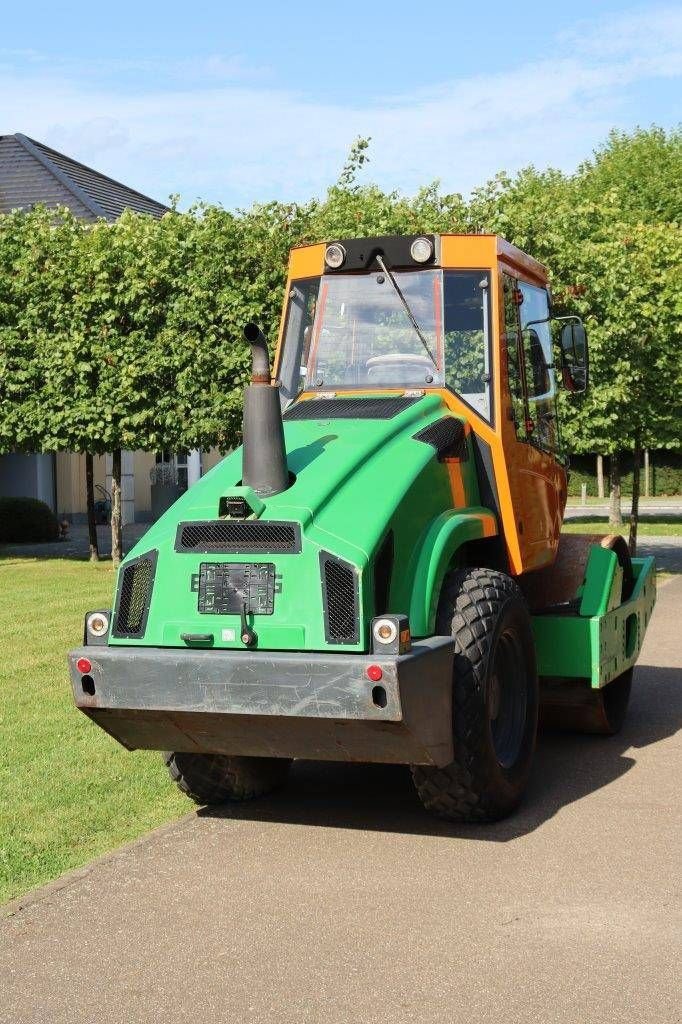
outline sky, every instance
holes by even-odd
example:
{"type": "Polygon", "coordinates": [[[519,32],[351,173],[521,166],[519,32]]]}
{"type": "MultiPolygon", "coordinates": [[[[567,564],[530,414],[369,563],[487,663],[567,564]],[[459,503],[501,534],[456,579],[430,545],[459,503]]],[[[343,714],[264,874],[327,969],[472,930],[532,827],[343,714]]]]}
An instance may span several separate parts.
{"type": "Polygon", "coordinates": [[[162,201],[178,193],[182,209],[199,199],[233,208],[274,199],[302,201],[322,194],[336,180],[355,137],[371,137],[369,164],[359,179],[410,194],[437,178],[444,190],[467,193],[502,169],[512,173],[528,164],[572,170],[614,129],[656,124],[672,128],[682,120],[682,4],[634,4],[578,0],[569,3],[499,2],[341,0],[310,2],[133,2],[97,5],[90,3],[14,3],[3,9],[0,42],[0,134],[22,132],[162,201]]]}

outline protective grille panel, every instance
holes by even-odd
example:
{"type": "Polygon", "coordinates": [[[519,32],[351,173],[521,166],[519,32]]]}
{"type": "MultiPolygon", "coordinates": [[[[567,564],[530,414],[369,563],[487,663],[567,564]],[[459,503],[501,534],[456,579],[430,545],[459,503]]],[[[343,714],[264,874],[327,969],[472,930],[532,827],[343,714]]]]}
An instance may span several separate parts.
{"type": "Polygon", "coordinates": [[[336,398],[314,399],[297,402],[284,412],[284,419],[289,420],[348,419],[390,419],[420,400],[420,396],[409,397],[398,396],[387,398],[376,397],[368,398],[336,398]]]}
{"type": "Polygon", "coordinates": [[[356,572],[352,566],[323,551],[320,555],[325,619],[325,635],[328,643],[349,644],[358,642],[358,605],[356,572]]]}
{"type": "Polygon", "coordinates": [[[438,459],[453,458],[466,459],[468,455],[464,425],[460,420],[450,417],[445,417],[430,425],[413,436],[414,439],[430,445],[436,450],[438,459]]]}
{"type": "Polygon", "coordinates": [[[220,553],[297,553],[302,549],[299,523],[274,521],[238,521],[216,520],[212,521],[186,522],[179,524],[176,539],[175,550],[179,552],[220,553]]]}
{"type": "Polygon", "coordinates": [[[151,597],[156,564],[157,552],[152,551],[132,561],[123,568],[119,584],[114,627],[112,632],[115,637],[140,638],[144,636],[151,597]]]}

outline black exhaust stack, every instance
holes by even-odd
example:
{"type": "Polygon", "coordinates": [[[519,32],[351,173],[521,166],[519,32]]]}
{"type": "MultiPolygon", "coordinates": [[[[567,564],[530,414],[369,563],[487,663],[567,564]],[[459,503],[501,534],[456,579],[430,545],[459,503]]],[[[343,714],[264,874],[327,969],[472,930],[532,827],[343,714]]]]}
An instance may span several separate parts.
{"type": "Polygon", "coordinates": [[[257,324],[247,323],[243,332],[252,349],[252,374],[251,383],[245,390],[243,420],[243,457],[242,484],[251,487],[260,497],[268,497],[284,491],[289,485],[289,476],[286,457],[279,391],[278,387],[271,384],[269,357],[267,341],[257,324]]]}

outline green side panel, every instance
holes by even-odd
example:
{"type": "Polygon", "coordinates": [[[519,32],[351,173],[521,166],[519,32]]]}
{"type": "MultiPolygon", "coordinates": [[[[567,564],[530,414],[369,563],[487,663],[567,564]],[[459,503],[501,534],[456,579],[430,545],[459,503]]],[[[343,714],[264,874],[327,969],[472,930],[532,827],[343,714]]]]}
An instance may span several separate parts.
{"type": "MultiPolygon", "coordinates": [[[[601,556],[591,565],[594,573],[598,564],[607,570],[602,580],[601,594],[595,580],[583,590],[583,601],[588,594],[587,607],[594,607],[594,602],[606,611],[588,616],[578,615],[550,615],[534,616],[532,620],[539,675],[547,677],[588,678],[593,688],[601,688],[631,667],[636,663],[655,603],[656,591],[654,558],[632,559],[635,584],[631,598],[613,606],[612,585],[619,580],[619,573],[611,573],[610,567],[601,556]]],[[[596,547],[593,550],[617,557],[611,552],[596,547]]],[[[591,555],[587,567],[593,563],[591,555]]]]}
{"type": "Polygon", "coordinates": [[[583,617],[603,615],[620,601],[623,575],[615,552],[594,544],[590,550],[586,566],[584,582],[579,592],[581,598],[579,614],[583,617]]]}
{"type": "Polygon", "coordinates": [[[619,605],[605,615],[591,619],[593,659],[591,683],[594,688],[602,687],[631,667],[636,663],[656,600],[656,587],[655,564],[653,557],[642,559],[633,559],[633,569],[636,579],[633,594],[629,600],[619,605]]]}
{"type": "Polygon", "coordinates": [[[582,678],[591,677],[592,670],[591,655],[590,620],[570,615],[544,615],[531,617],[536,646],[536,655],[538,674],[545,677],[561,677],[582,678]]]}
{"type": "Polygon", "coordinates": [[[495,516],[490,510],[480,507],[461,512],[456,510],[444,512],[432,523],[417,553],[417,564],[409,607],[409,617],[412,634],[416,637],[433,635],[438,602],[444,577],[458,550],[465,542],[497,535],[497,524],[495,516]]]}

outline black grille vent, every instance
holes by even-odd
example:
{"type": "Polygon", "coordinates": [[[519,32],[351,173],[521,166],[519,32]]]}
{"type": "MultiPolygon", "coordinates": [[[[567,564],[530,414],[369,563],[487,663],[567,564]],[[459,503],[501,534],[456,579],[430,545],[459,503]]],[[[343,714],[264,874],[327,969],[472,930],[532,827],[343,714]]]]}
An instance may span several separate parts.
{"type": "Polygon", "coordinates": [[[430,425],[413,436],[414,439],[430,445],[436,450],[439,462],[446,458],[458,458],[464,461],[468,458],[468,450],[464,425],[460,420],[452,417],[444,417],[430,425]]]}
{"type": "Polygon", "coordinates": [[[139,639],[143,637],[145,632],[154,579],[158,551],[153,550],[135,559],[123,567],[120,577],[112,633],[114,637],[139,639]]]}
{"type": "Polygon", "coordinates": [[[175,548],[176,552],[215,553],[254,553],[263,554],[286,553],[297,553],[301,551],[301,537],[299,524],[294,522],[266,521],[230,521],[216,520],[180,523],[177,530],[175,548]]]}
{"type": "Polygon", "coordinates": [[[320,557],[326,641],[333,644],[352,644],[359,642],[358,623],[358,593],[356,572],[353,566],[336,558],[328,553],[321,552],[320,557]]]}
{"type": "Polygon", "coordinates": [[[391,419],[420,400],[421,396],[406,397],[399,396],[390,398],[336,398],[314,399],[297,402],[284,412],[284,419],[289,420],[348,419],[391,419]]]}

